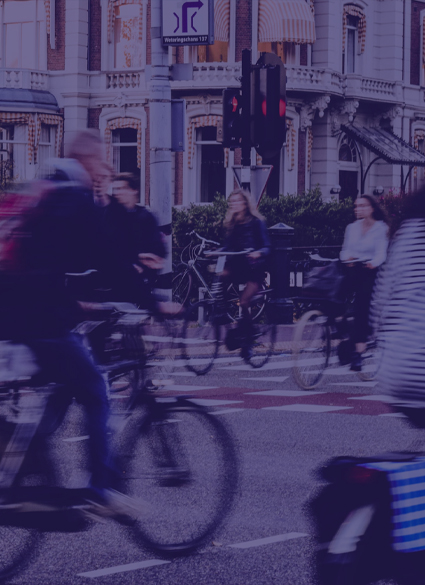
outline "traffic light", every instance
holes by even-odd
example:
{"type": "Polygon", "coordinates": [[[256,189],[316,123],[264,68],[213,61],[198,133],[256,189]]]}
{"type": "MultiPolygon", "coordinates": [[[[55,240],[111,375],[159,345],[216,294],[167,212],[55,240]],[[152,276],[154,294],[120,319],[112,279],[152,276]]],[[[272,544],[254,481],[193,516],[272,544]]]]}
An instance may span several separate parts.
{"type": "Polygon", "coordinates": [[[252,69],[252,82],[251,111],[252,118],[251,139],[253,145],[259,155],[266,159],[273,158],[280,150],[286,139],[286,73],[277,65],[268,65],[252,69]]]}
{"type": "Polygon", "coordinates": [[[223,91],[223,136],[222,143],[224,147],[235,148],[240,146],[241,130],[241,113],[242,97],[240,89],[228,88],[223,91]]]}

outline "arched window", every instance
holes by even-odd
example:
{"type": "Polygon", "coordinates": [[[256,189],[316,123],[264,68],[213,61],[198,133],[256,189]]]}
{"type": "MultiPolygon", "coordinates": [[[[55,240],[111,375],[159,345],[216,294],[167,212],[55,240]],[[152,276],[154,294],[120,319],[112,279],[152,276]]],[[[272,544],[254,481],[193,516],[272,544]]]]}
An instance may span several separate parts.
{"type": "Polygon", "coordinates": [[[343,7],[343,25],[342,33],[343,38],[342,57],[342,70],[344,74],[348,74],[358,72],[358,56],[364,52],[366,39],[366,17],[364,12],[359,6],[348,4],[343,7]]]}
{"type": "Polygon", "coordinates": [[[355,145],[352,139],[345,136],[341,142],[338,155],[338,160],[344,162],[357,162],[357,154],[355,145]]]}
{"type": "Polygon", "coordinates": [[[338,151],[339,171],[338,181],[341,188],[339,196],[340,200],[345,199],[355,199],[359,192],[359,180],[358,155],[355,143],[352,139],[344,135],[341,140],[338,151]]]}

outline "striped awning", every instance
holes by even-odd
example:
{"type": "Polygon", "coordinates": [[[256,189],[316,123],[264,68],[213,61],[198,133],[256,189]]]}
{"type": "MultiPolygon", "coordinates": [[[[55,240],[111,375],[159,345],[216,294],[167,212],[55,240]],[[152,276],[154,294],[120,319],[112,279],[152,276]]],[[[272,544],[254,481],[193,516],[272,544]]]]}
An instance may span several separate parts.
{"type": "Polygon", "coordinates": [[[230,17],[230,0],[215,0],[214,5],[214,38],[216,41],[229,42],[230,17]]]}
{"type": "Polygon", "coordinates": [[[310,4],[303,0],[259,0],[258,39],[259,42],[292,42],[298,44],[311,44],[315,42],[315,26],[314,17],[311,10],[310,4]]]}

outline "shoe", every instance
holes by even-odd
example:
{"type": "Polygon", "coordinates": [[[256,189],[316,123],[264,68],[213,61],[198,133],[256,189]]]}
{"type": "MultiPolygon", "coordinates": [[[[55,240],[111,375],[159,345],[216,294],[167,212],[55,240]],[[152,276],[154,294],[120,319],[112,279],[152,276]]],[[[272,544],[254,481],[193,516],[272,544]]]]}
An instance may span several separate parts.
{"type": "Polygon", "coordinates": [[[150,505],[145,501],[129,497],[122,493],[112,489],[104,490],[100,493],[92,493],[93,497],[88,497],[87,502],[90,506],[90,512],[95,515],[105,518],[113,518],[119,521],[126,523],[136,520],[142,515],[146,513],[150,510],[150,505]]]}
{"type": "Polygon", "coordinates": [[[351,363],[350,370],[353,371],[358,372],[362,370],[362,358],[360,353],[356,352],[353,354],[353,358],[351,363]]]}
{"type": "Polygon", "coordinates": [[[249,363],[251,358],[253,357],[253,351],[251,346],[246,346],[241,349],[241,354],[240,354],[243,360],[247,363],[249,363]]]}

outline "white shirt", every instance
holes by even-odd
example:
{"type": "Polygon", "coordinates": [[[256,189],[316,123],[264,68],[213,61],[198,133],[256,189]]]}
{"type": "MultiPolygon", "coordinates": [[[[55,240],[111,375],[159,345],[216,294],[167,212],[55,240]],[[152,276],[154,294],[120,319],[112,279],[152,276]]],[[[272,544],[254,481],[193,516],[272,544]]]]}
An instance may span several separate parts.
{"type": "Polygon", "coordinates": [[[343,247],[340,253],[340,259],[345,262],[351,258],[364,262],[370,262],[373,267],[377,267],[384,263],[386,259],[388,244],[389,240],[388,235],[388,226],[382,221],[375,221],[374,223],[366,233],[362,233],[362,229],[364,220],[360,219],[348,225],[345,232],[343,247]]]}

